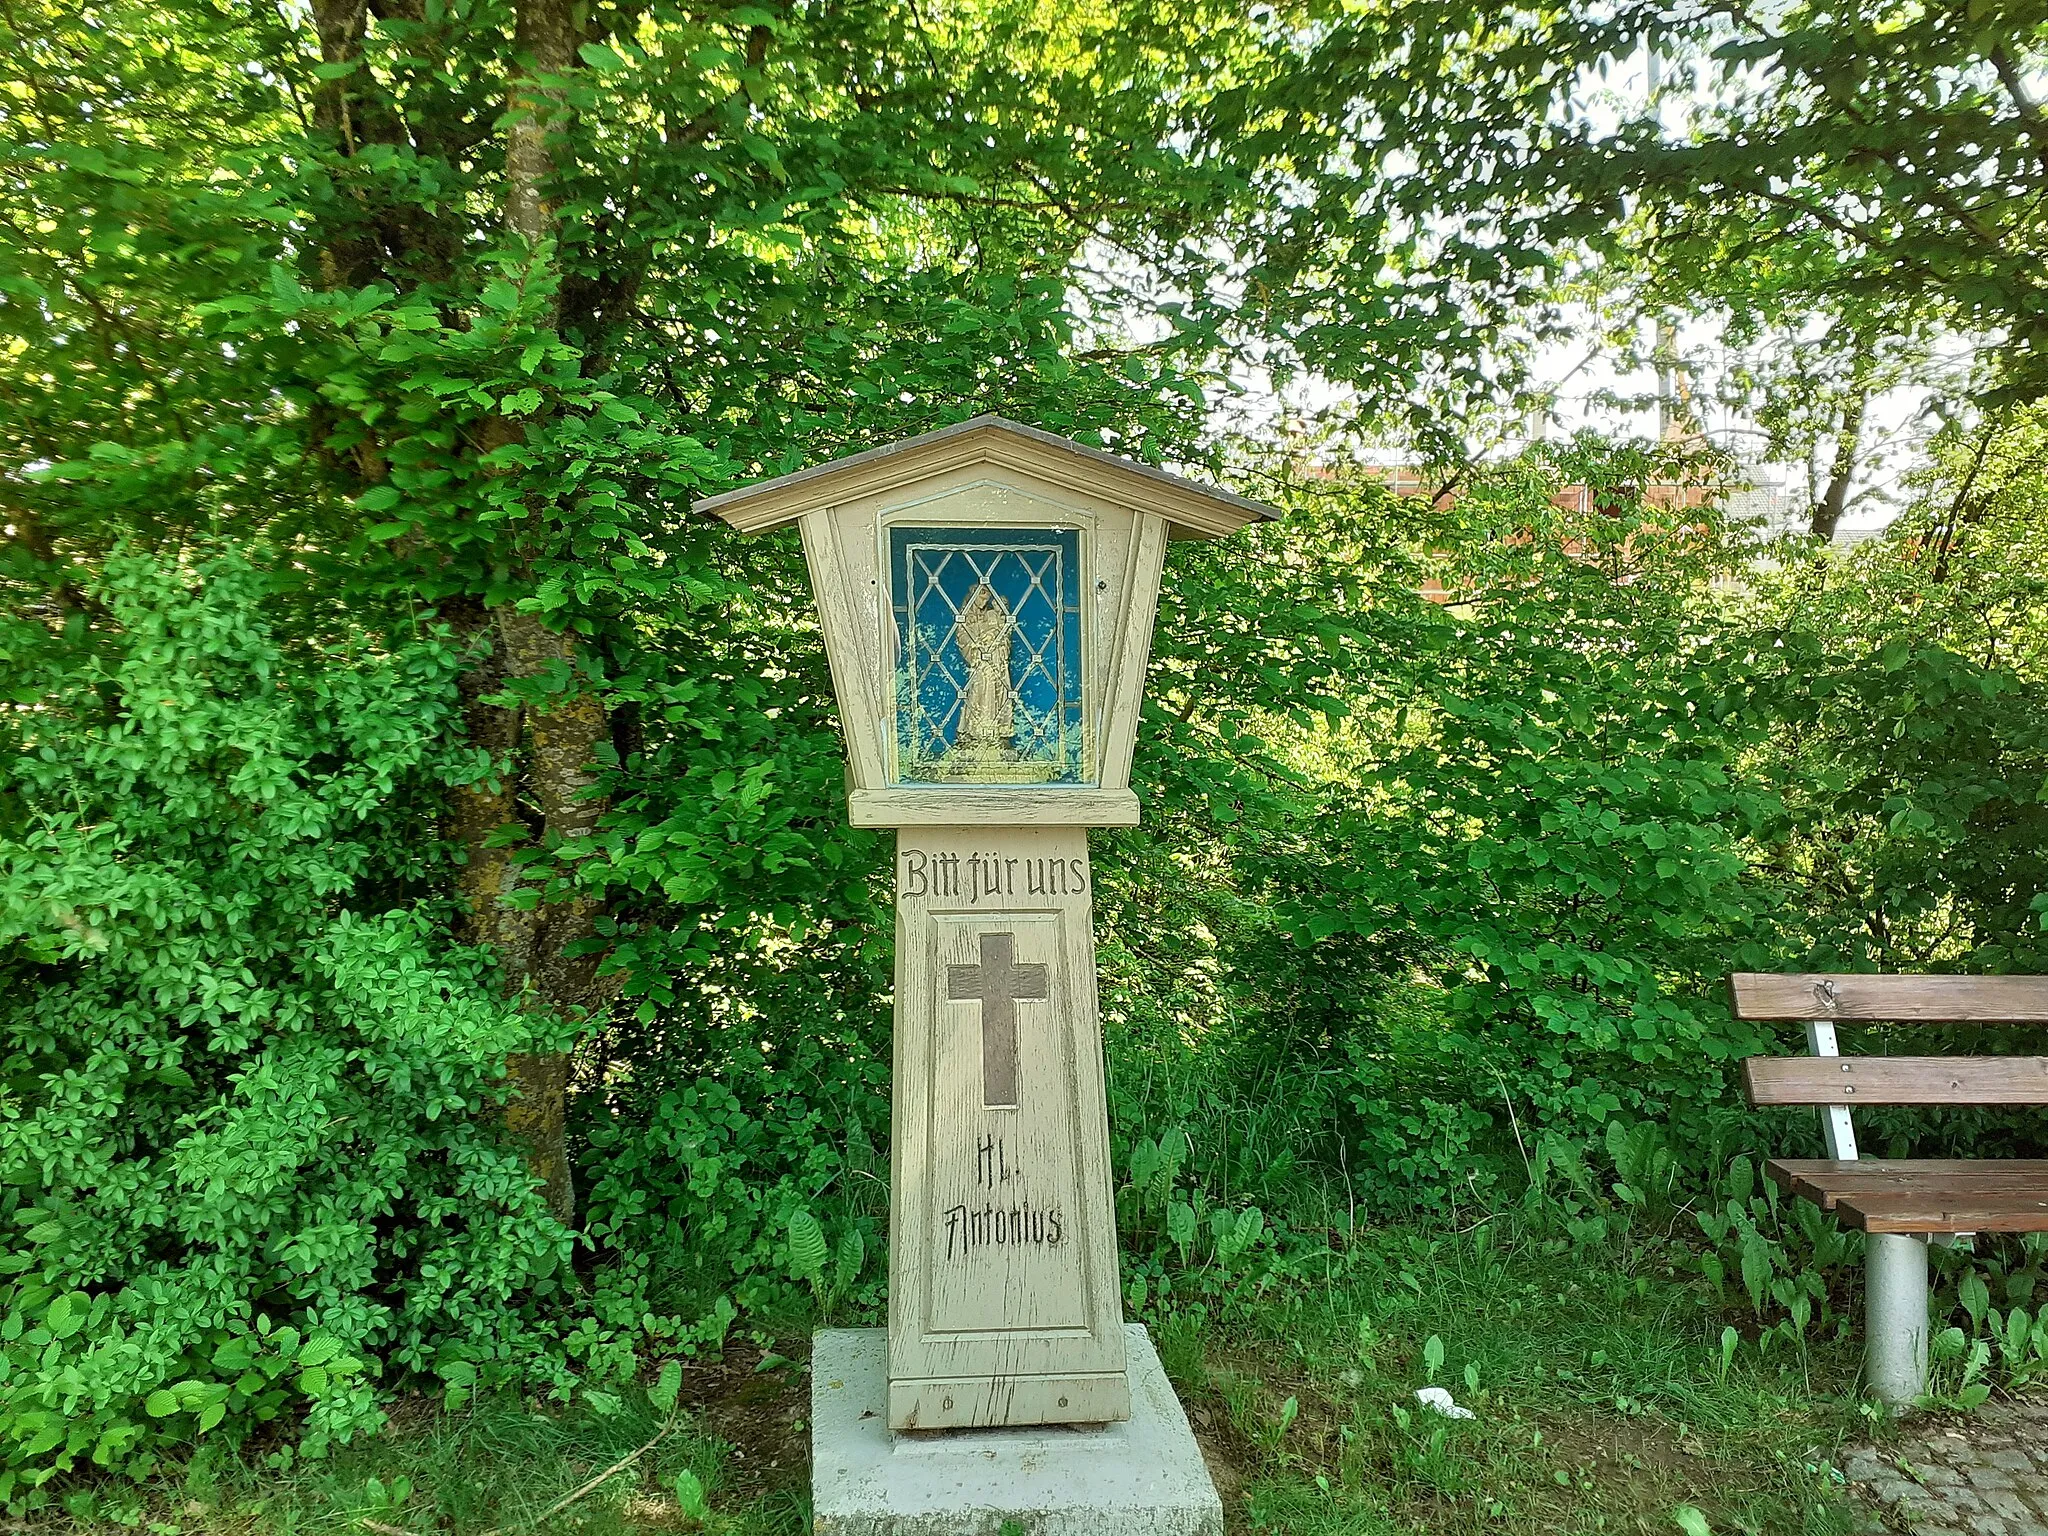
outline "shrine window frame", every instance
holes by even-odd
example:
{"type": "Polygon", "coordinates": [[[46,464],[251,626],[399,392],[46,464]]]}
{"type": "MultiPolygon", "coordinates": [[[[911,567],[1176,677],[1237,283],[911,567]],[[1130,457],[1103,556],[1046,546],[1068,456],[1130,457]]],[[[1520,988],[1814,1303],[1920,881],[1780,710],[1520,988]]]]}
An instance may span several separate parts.
{"type": "MultiPolygon", "coordinates": [[[[888,785],[902,789],[1059,790],[1096,787],[1100,781],[1096,758],[1095,615],[1088,599],[1093,566],[1092,529],[1083,521],[989,521],[959,517],[884,520],[879,527],[886,714],[884,744],[888,785]],[[1058,553],[1057,594],[1046,593],[1042,578],[1025,589],[1049,600],[1055,634],[1033,641],[1025,621],[1012,614],[1013,647],[1022,646],[1024,679],[1015,677],[1017,651],[1013,649],[1012,701],[1026,710],[1039,703],[1038,720],[1013,777],[983,771],[970,778],[947,775],[940,767],[955,738],[959,721],[942,710],[936,723],[921,698],[905,694],[929,681],[920,664],[938,660],[928,642],[930,626],[913,633],[913,606],[931,590],[913,594],[915,555],[937,548],[963,558],[962,568],[939,582],[941,607],[956,620],[965,573],[984,574],[1009,565],[1003,556],[1058,553]],[[1055,665],[1046,665],[1047,639],[1061,652],[1055,665]]],[[[957,710],[965,706],[964,665],[955,653],[950,663],[957,710]]],[[[1016,594],[1013,586],[997,592],[1007,601],[1016,594]]],[[[954,639],[950,632],[935,647],[941,651],[954,639]]]]}

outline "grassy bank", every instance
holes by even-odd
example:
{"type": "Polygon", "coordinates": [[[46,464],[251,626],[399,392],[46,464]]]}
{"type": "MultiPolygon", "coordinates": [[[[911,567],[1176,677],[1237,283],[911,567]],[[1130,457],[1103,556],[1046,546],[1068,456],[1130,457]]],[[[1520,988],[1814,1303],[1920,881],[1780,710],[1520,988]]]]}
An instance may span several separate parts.
{"type": "MultiPolygon", "coordinates": [[[[1497,1242],[1484,1226],[1466,1234],[1381,1233],[1327,1284],[1301,1284],[1225,1321],[1184,1310],[1154,1320],[1155,1334],[1224,1493],[1231,1531],[1318,1535],[1472,1531],[1564,1535],[1640,1532],[1848,1533],[1857,1523],[1836,1470],[1846,1441],[1886,1432],[1853,1398],[1854,1340],[1768,1350],[1737,1333],[1732,1351],[1698,1280],[1622,1253],[1547,1253],[1541,1243],[1497,1242]],[[1417,1387],[1443,1384],[1475,1417],[1447,1420],[1415,1401],[1417,1387]]],[[[639,1396],[608,1413],[498,1399],[448,1411],[421,1401],[403,1407],[385,1436],[291,1468],[266,1467],[258,1446],[234,1457],[207,1450],[143,1491],[109,1484],[67,1500],[72,1523],[184,1533],[557,1536],[703,1529],[735,1536],[793,1536],[808,1529],[807,1319],[774,1338],[735,1342],[720,1359],[688,1363],[676,1411],[664,1416],[639,1396]]]]}

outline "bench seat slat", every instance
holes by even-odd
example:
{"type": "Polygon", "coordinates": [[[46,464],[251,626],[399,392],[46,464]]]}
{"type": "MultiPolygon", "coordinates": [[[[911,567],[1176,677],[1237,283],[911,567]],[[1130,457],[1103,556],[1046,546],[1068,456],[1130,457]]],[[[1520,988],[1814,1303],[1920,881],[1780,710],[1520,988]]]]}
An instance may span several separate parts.
{"type": "Polygon", "coordinates": [[[1836,1215],[1850,1225],[1872,1233],[1929,1233],[2024,1232],[2048,1231],[2048,1191],[1999,1193],[1980,1192],[1949,1197],[1922,1194],[1880,1193],[1845,1195],[1836,1205],[1836,1215]]]}
{"type": "Polygon", "coordinates": [[[1884,1160],[1775,1159],[1766,1164],[1767,1175],[1781,1187],[1830,1211],[1842,1199],[1871,1194],[1933,1195],[1945,1199],[1964,1200],[1980,1194],[2033,1193],[2048,1196],[2048,1160],[1977,1161],[1964,1159],[1884,1160]]]}
{"type": "Polygon", "coordinates": [[[2048,1023],[2048,976],[1967,976],[1735,973],[1730,978],[1737,1017],[1755,1020],[1864,1020],[1906,1022],[2048,1023]]]}
{"type": "Polygon", "coordinates": [[[1752,1057],[1744,1062],[1745,1086],[1751,1105],[2048,1105],[2048,1057],[1834,1057],[1794,1058],[1752,1057]]]}

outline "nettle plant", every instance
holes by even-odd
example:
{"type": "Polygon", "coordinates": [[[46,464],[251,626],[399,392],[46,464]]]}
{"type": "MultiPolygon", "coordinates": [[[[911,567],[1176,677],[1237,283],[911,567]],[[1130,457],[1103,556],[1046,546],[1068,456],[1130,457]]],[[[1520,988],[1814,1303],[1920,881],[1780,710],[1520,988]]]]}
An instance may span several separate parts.
{"type": "Polygon", "coordinates": [[[266,622],[262,576],[226,555],[187,568],[124,554],[49,611],[17,614],[0,635],[0,1153],[0,1219],[13,1231],[0,1288],[0,1500],[32,1508],[51,1476],[87,1463],[140,1476],[199,1436],[243,1437],[269,1419],[302,1420],[307,1453],[381,1422],[369,1379],[384,1365],[415,1368],[503,1353],[515,1306],[563,1265],[569,1246],[517,1150],[503,1147],[485,1109],[504,1097],[504,1056],[531,1043],[528,1014],[498,997],[481,956],[444,942],[445,923],[416,897],[440,855],[417,831],[421,799],[490,766],[472,749],[449,746],[458,652],[444,634],[285,645],[266,622]]]}

